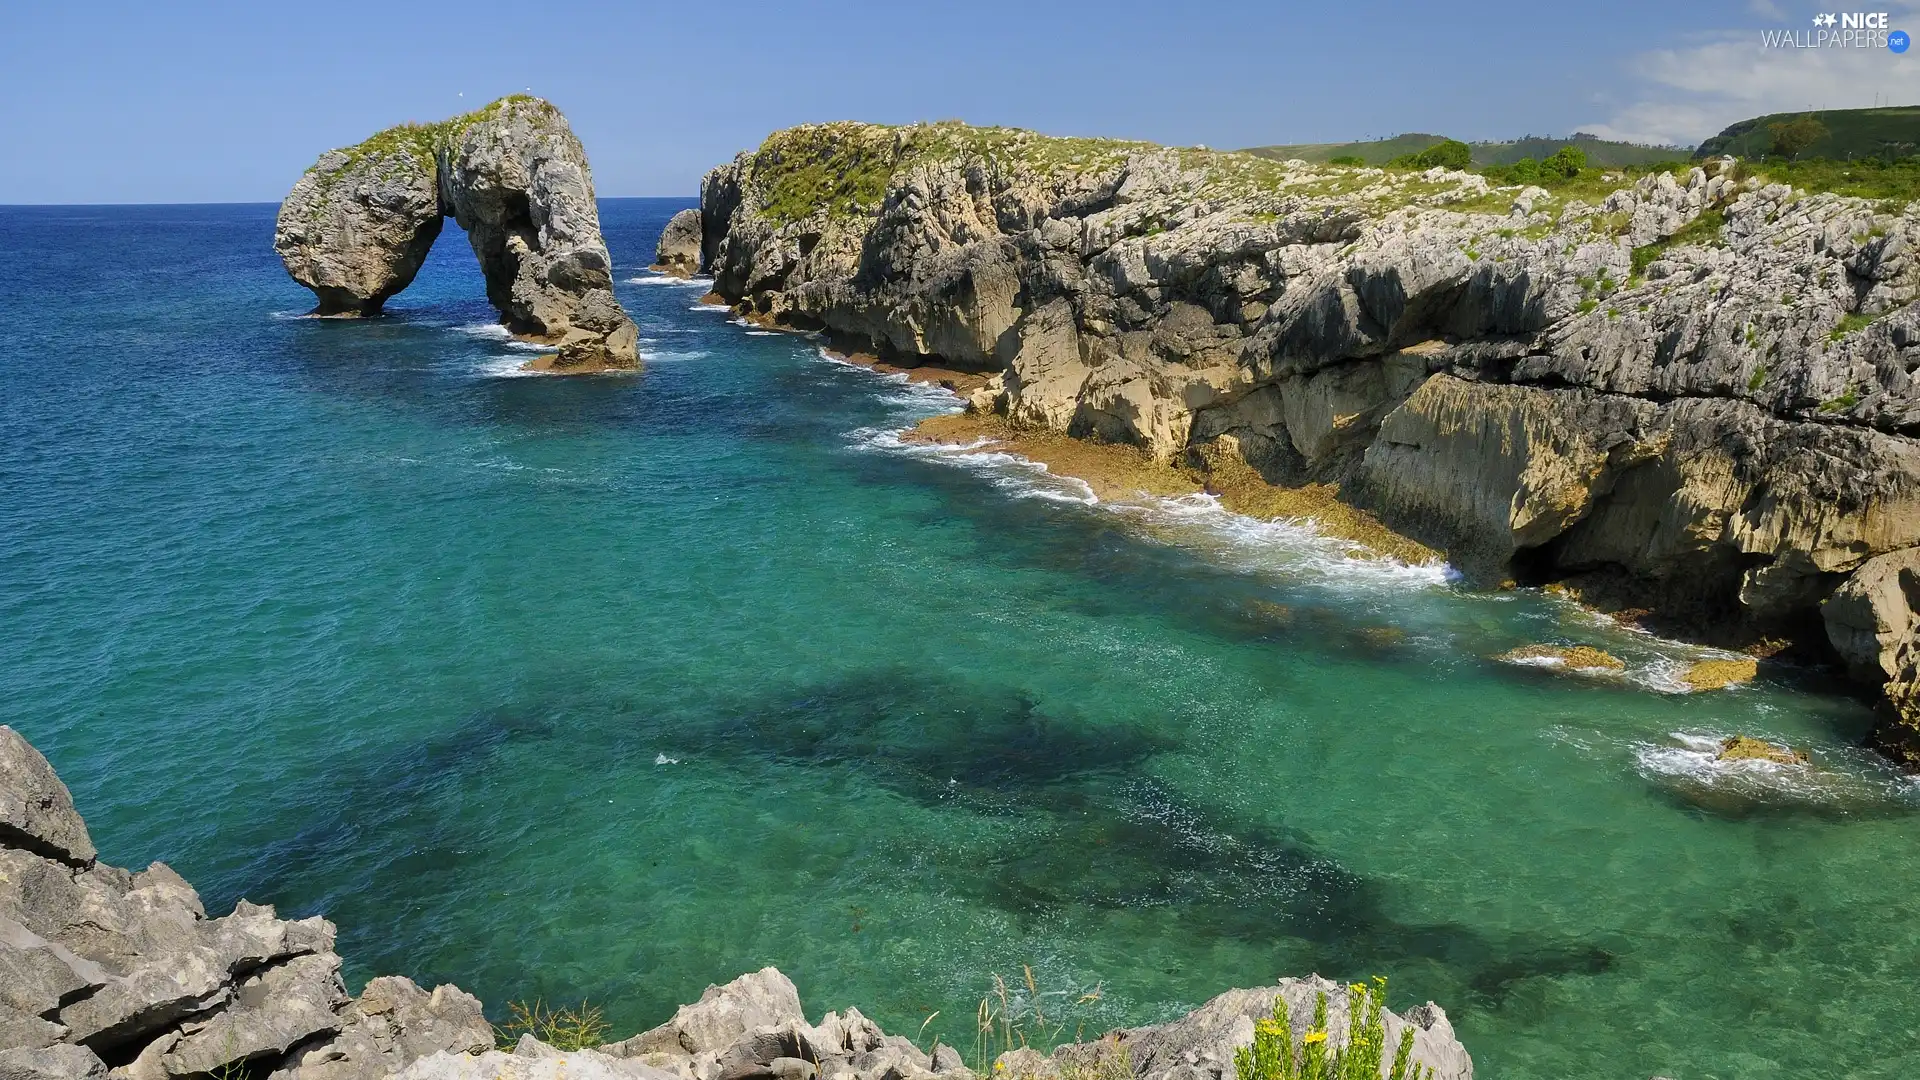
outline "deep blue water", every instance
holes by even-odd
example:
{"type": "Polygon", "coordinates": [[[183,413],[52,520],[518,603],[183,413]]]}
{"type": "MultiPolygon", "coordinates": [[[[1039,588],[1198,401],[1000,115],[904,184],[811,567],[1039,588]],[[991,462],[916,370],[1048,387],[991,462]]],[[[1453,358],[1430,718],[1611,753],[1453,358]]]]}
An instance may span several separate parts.
{"type": "Polygon", "coordinates": [[[1622,632],[1532,593],[1473,594],[1429,570],[1350,562],[1300,529],[1235,520],[1201,501],[1109,506],[1014,461],[903,450],[887,434],[952,402],[823,358],[810,341],[750,331],[642,271],[674,200],[608,200],[602,220],[650,365],[643,377],[524,377],[525,352],[497,336],[465,238],[451,225],[414,286],[378,321],[317,321],[270,249],[273,206],[0,208],[0,628],[0,713],[60,767],[111,862],[169,861],[221,911],[241,896],[337,920],[352,983],[385,971],[456,982],[488,1000],[593,998],[623,1034],[657,1022],[707,984],[773,962],[795,977],[813,1013],[857,1003],[892,1029],[970,1046],[973,1007],[992,979],[1030,965],[1069,1010],[1086,1029],[1165,1018],[1225,988],[1297,973],[1392,976],[1397,1000],[1440,1000],[1489,1077],[1894,1077],[1920,1066],[1912,984],[1920,952],[1920,831],[1911,788],[1853,748],[1868,720],[1860,705],[1778,677],[1722,694],[1673,694],[1672,671],[1698,651],[1622,632]],[[1487,659],[1541,639],[1598,643],[1631,662],[1627,678],[1597,684],[1487,659]],[[1735,732],[1812,747],[1817,769],[1729,774],[1699,748],[1735,732]]]}

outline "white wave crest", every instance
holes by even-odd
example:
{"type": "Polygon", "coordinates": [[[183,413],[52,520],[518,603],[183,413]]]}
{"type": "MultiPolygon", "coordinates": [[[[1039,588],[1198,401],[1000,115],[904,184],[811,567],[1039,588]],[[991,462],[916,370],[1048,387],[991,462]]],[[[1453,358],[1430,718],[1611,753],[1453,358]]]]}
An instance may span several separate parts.
{"type": "Polygon", "coordinates": [[[645,272],[643,274],[625,279],[625,283],[638,285],[695,288],[710,290],[713,283],[712,277],[698,277],[682,278],[667,274],[655,272],[645,272]]]}

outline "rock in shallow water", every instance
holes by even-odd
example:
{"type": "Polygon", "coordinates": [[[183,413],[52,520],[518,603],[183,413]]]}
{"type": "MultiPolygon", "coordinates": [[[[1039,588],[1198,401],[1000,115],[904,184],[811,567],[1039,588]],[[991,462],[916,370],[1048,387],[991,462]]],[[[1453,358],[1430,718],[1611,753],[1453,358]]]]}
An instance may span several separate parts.
{"type": "Polygon", "coordinates": [[[612,294],[611,261],[599,227],[594,189],[583,147],[560,112],[542,99],[516,95],[450,121],[390,128],[352,147],[327,152],[298,182],[283,203],[276,224],[275,247],[293,278],[316,293],[319,315],[372,315],[412,281],[447,216],[465,229],[485,275],[488,297],[512,332],[556,346],[555,371],[637,367],[637,330],[612,294]]]}
{"type": "Polygon", "coordinates": [[[675,214],[666,225],[658,244],[653,269],[684,278],[690,277],[699,272],[702,246],[701,217],[699,209],[686,209],[675,214]]]}

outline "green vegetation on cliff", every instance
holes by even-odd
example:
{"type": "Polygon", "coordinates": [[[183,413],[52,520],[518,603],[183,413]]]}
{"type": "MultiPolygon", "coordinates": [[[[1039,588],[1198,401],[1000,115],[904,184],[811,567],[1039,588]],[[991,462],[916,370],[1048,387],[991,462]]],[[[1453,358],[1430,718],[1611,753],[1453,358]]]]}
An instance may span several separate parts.
{"type": "Polygon", "coordinates": [[[1772,114],[1738,121],[1702,143],[1693,156],[1700,158],[1728,155],[1755,160],[1771,156],[1838,161],[1896,161],[1920,155],[1920,106],[1893,107],[1772,114]]]}
{"type": "MultiPolygon", "coordinates": [[[[1644,166],[1688,159],[1690,152],[1684,148],[1653,146],[1599,139],[1579,132],[1565,139],[1529,136],[1509,141],[1468,143],[1471,163],[1478,166],[1510,165],[1525,159],[1542,160],[1568,144],[1579,148],[1591,164],[1600,167],[1644,166]]],[[[1384,139],[1361,142],[1275,145],[1249,148],[1243,152],[1275,160],[1299,159],[1313,163],[1342,164],[1344,159],[1379,166],[1453,140],[1437,134],[1410,133],[1384,139]]]]}
{"type": "Polygon", "coordinates": [[[1154,144],[1105,139],[1051,137],[1019,129],[969,126],[952,122],[896,127],[850,122],[798,126],[770,134],[755,154],[752,177],[765,194],[764,213],[778,225],[793,222],[824,208],[834,217],[877,211],[895,171],[922,163],[977,158],[1005,167],[1022,165],[1046,176],[1118,166],[1132,152],[1156,149],[1154,144]]]}
{"type": "Polygon", "coordinates": [[[339,172],[349,171],[364,159],[403,154],[424,167],[434,167],[439,150],[453,146],[472,124],[492,119],[510,104],[526,104],[551,112],[555,111],[550,103],[526,94],[513,94],[496,100],[480,108],[452,118],[430,123],[405,122],[380,131],[356,144],[338,149],[348,158],[339,172]]]}

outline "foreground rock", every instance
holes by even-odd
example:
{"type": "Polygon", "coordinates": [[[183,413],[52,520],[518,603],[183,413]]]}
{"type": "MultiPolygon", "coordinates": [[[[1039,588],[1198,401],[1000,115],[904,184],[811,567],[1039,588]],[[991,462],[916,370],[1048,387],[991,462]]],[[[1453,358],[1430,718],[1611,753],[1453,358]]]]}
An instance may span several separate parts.
{"type": "Polygon", "coordinates": [[[352,147],[327,152],[301,178],[283,203],[276,222],[275,247],[293,278],[316,293],[319,315],[372,315],[411,282],[448,216],[465,230],[485,276],[488,296],[511,332],[557,347],[555,370],[637,367],[637,331],[613,296],[610,259],[599,226],[593,186],[584,150],[559,111],[541,99],[516,95],[450,121],[388,129],[352,147]]]}
{"type": "Polygon", "coordinates": [[[135,873],[98,863],[85,825],[47,761],[12,729],[0,728],[0,1076],[66,1078],[112,1075],[137,1080],[202,1077],[245,1065],[263,1075],[316,1080],[358,1080],[383,1076],[433,1052],[491,1047],[493,1037],[478,1000],[449,986],[427,993],[404,978],[377,979],[355,1000],[342,984],[332,925],[320,918],[280,920],[272,908],[241,902],[229,916],[209,918],[193,888],[161,862],[135,873]]]}
{"type": "MultiPolygon", "coordinates": [[[[793,983],[771,966],[709,990],[657,1028],[595,1049],[564,1052],[524,1035],[511,1054],[498,1050],[478,1000],[450,985],[427,992],[403,977],[377,977],[354,999],[343,986],[332,925],[320,917],[282,921],[271,908],[240,902],[232,914],[210,920],[193,888],[162,863],[134,874],[96,862],[85,825],[47,761],[12,729],[0,725],[0,1080],[193,1080],[240,1075],[276,1080],[695,1080],[975,1080],[953,1047],[921,1048],[905,1036],[889,1035],[852,1007],[809,1024],[793,983]]],[[[1061,1047],[1049,1058],[1027,1049],[1003,1056],[994,1073],[1054,1075],[1126,1043],[1141,1080],[1231,1080],[1234,1048],[1252,1041],[1254,1020],[1270,1016],[1282,996],[1299,1032],[1307,1031],[1318,993],[1327,994],[1333,1045],[1345,1038],[1346,1000],[1341,987],[1316,977],[1258,990],[1231,990],[1178,1022],[1113,1033],[1104,1043],[1061,1047]]],[[[1430,1003],[1385,1018],[1389,1047],[1412,1024],[1415,1061],[1433,1067],[1435,1080],[1471,1080],[1472,1064],[1440,1008],[1430,1003]]]]}
{"type": "MultiPolygon", "coordinates": [[[[972,406],[1022,424],[1140,447],[1161,461],[1244,462],[1276,485],[1323,483],[1483,581],[1563,582],[1585,599],[1715,643],[1745,647],[1785,639],[1824,654],[1821,604],[1878,559],[1920,550],[1920,263],[1920,207],[1802,192],[1742,175],[1729,160],[1628,180],[1581,200],[1535,188],[1492,189],[1478,174],[1355,169],[943,124],[898,128],[843,124],[788,129],[704,179],[701,242],[717,293],[750,318],[814,331],[903,367],[923,363],[990,375],[972,406]]],[[[1880,641],[1860,670],[1892,702],[1879,745],[1920,763],[1919,686],[1904,659],[1914,635],[1852,602],[1824,625],[1880,641]]]]}

